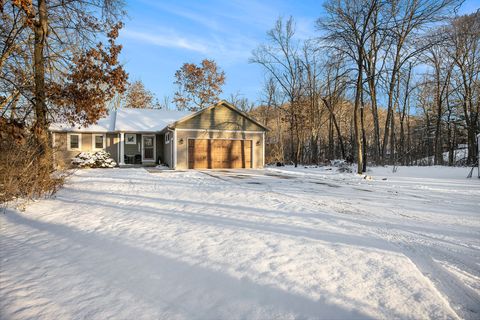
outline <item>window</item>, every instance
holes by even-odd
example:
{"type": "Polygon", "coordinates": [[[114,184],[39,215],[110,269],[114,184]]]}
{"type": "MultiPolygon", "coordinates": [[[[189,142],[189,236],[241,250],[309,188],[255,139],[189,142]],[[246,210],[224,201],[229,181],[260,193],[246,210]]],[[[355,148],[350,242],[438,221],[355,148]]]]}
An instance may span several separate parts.
{"type": "Polygon", "coordinates": [[[170,132],[167,132],[165,135],[165,144],[171,143],[170,142],[170,132]]]}
{"type": "Polygon", "coordinates": [[[138,143],[136,141],[136,134],[125,134],[125,144],[134,144],[138,143]]]}
{"type": "Polygon", "coordinates": [[[70,140],[70,148],[73,149],[79,149],[79,136],[77,135],[71,135],[70,140]]]}
{"type": "Polygon", "coordinates": [[[105,147],[103,145],[103,136],[97,136],[99,135],[95,136],[95,148],[101,148],[105,147]]]}
{"type": "Polygon", "coordinates": [[[103,150],[105,147],[105,134],[92,134],[92,149],[95,150],[103,150]]]}
{"type": "Polygon", "coordinates": [[[68,133],[67,136],[67,149],[70,150],[80,150],[81,148],[81,134],[79,133],[68,133]]]}

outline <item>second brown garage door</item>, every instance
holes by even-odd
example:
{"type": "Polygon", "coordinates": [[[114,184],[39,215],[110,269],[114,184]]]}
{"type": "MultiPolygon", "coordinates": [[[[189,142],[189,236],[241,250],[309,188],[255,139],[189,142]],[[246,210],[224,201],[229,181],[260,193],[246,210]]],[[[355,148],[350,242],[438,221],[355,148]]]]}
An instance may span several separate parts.
{"type": "Polygon", "coordinates": [[[212,139],[188,139],[188,160],[190,169],[201,169],[232,168],[251,168],[252,140],[234,140],[212,139]]]}

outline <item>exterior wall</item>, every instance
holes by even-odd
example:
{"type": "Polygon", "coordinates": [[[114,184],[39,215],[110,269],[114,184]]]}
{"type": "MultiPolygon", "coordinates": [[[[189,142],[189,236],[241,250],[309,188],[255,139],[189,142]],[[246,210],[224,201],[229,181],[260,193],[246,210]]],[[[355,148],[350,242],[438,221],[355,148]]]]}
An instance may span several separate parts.
{"type": "Polygon", "coordinates": [[[164,135],[162,134],[156,134],[156,154],[155,158],[157,165],[159,160],[159,158],[162,163],[164,162],[164,156],[163,152],[164,144],[163,138],[164,140],[164,135]]]}
{"type": "Polygon", "coordinates": [[[119,150],[119,139],[118,134],[112,133],[108,133],[110,134],[106,134],[106,150],[117,163],[119,162],[118,154],[119,150]]]}
{"type": "MultiPolygon", "coordinates": [[[[81,151],[67,151],[67,133],[61,132],[63,133],[54,133],[54,139],[53,143],[55,151],[55,160],[56,164],[60,167],[69,167],[71,158],[75,157],[81,151]]],[[[83,143],[82,146],[83,148],[83,143]]]]}
{"type": "Polygon", "coordinates": [[[132,155],[141,154],[141,134],[136,134],[136,144],[126,144],[126,139],[125,137],[124,146],[124,154],[127,155],[132,155]]]}
{"type": "MultiPolygon", "coordinates": [[[[58,166],[62,167],[66,167],[70,166],[71,159],[76,156],[81,152],[94,152],[99,150],[93,150],[92,145],[92,133],[74,133],[77,134],[81,134],[81,146],[80,150],[68,150],[67,143],[67,132],[54,132],[54,139],[53,143],[55,148],[55,161],[58,166]]],[[[116,148],[109,147],[109,136],[112,136],[107,134],[106,145],[106,151],[111,153],[114,160],[117,153],[116,148]],[[115,149],[115,153],[114,154],[112,149],[115,149]]],[[[102,132],[97,134],[103,134],[102,132]]]]}
{"type": "Polygon", "coordinates": [[[204,111],[192,118],[178,123],[175,128],[186,129],[200,129],[223,130],[250,131],[264,131],[264,129],[241,114],[225,105],[218,105],[213,108],[204,111]]]}
{"type": "Polygon", "coordinates": [[[176,169],[188,169],[188,139],[235,139],[252,140],[252,168],[262,168],[264,163],[263,160],[263,143],[264,145],[263,133],[255,132],[224,132],[200,131],[194,130],[190,131],[182,130],[177,130],[177,136],[176,140],[177,148],[177,162],[176,169]]]}

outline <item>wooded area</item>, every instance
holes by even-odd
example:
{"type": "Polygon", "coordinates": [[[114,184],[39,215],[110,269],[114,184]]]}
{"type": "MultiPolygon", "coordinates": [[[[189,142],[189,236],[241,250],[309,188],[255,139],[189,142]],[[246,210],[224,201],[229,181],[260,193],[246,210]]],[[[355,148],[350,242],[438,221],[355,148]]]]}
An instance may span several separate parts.
{"type": "Polygon", "coordinates": [[[316,23],[318,37],[301,41],[295,37],[295,22],[293,18],[279,20],[267,34],[267,41],[254,51],[251,62],[261,65],[266,72],[267,78],[263,93],[263,105],[252,112],[273,130],[268,137],[269,162],[316,164],[335,159],[345,159],[358,162],[358,173],[364,172],[367,164],[438,165],[469,165],[477,162],[475,137],[479,130],[480,86],[479,80],[480,62],[480,12],[456,17],[455,12],[461,2],[455,0],[347,1],[330,0],[324,3],[325,13],[316,23]],[[466,145],[468,149],[465,160],[454,157],[459,145],[466,145]]]}

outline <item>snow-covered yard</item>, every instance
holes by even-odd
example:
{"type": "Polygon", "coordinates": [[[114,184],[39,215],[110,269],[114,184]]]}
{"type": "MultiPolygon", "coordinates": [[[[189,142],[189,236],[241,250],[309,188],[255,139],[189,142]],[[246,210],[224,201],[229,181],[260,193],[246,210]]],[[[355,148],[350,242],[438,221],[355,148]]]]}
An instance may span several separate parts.
{"type": "Polygon", "coordinates": [[[141,168],[79,170],[54,199],[39,201],[28,206],[25,212],[10,210],[1,215],[0,319],[84,319],[234,319],[353,318],[480,319],[480,178],[465,179],[468,169],[435,168],[401,168],[394,175],[389,168],[379,168],[370,173],[372,181],[352,174],[340,174],[329,168],[292,168],[234,171],[148,172],[141,168]]]}

